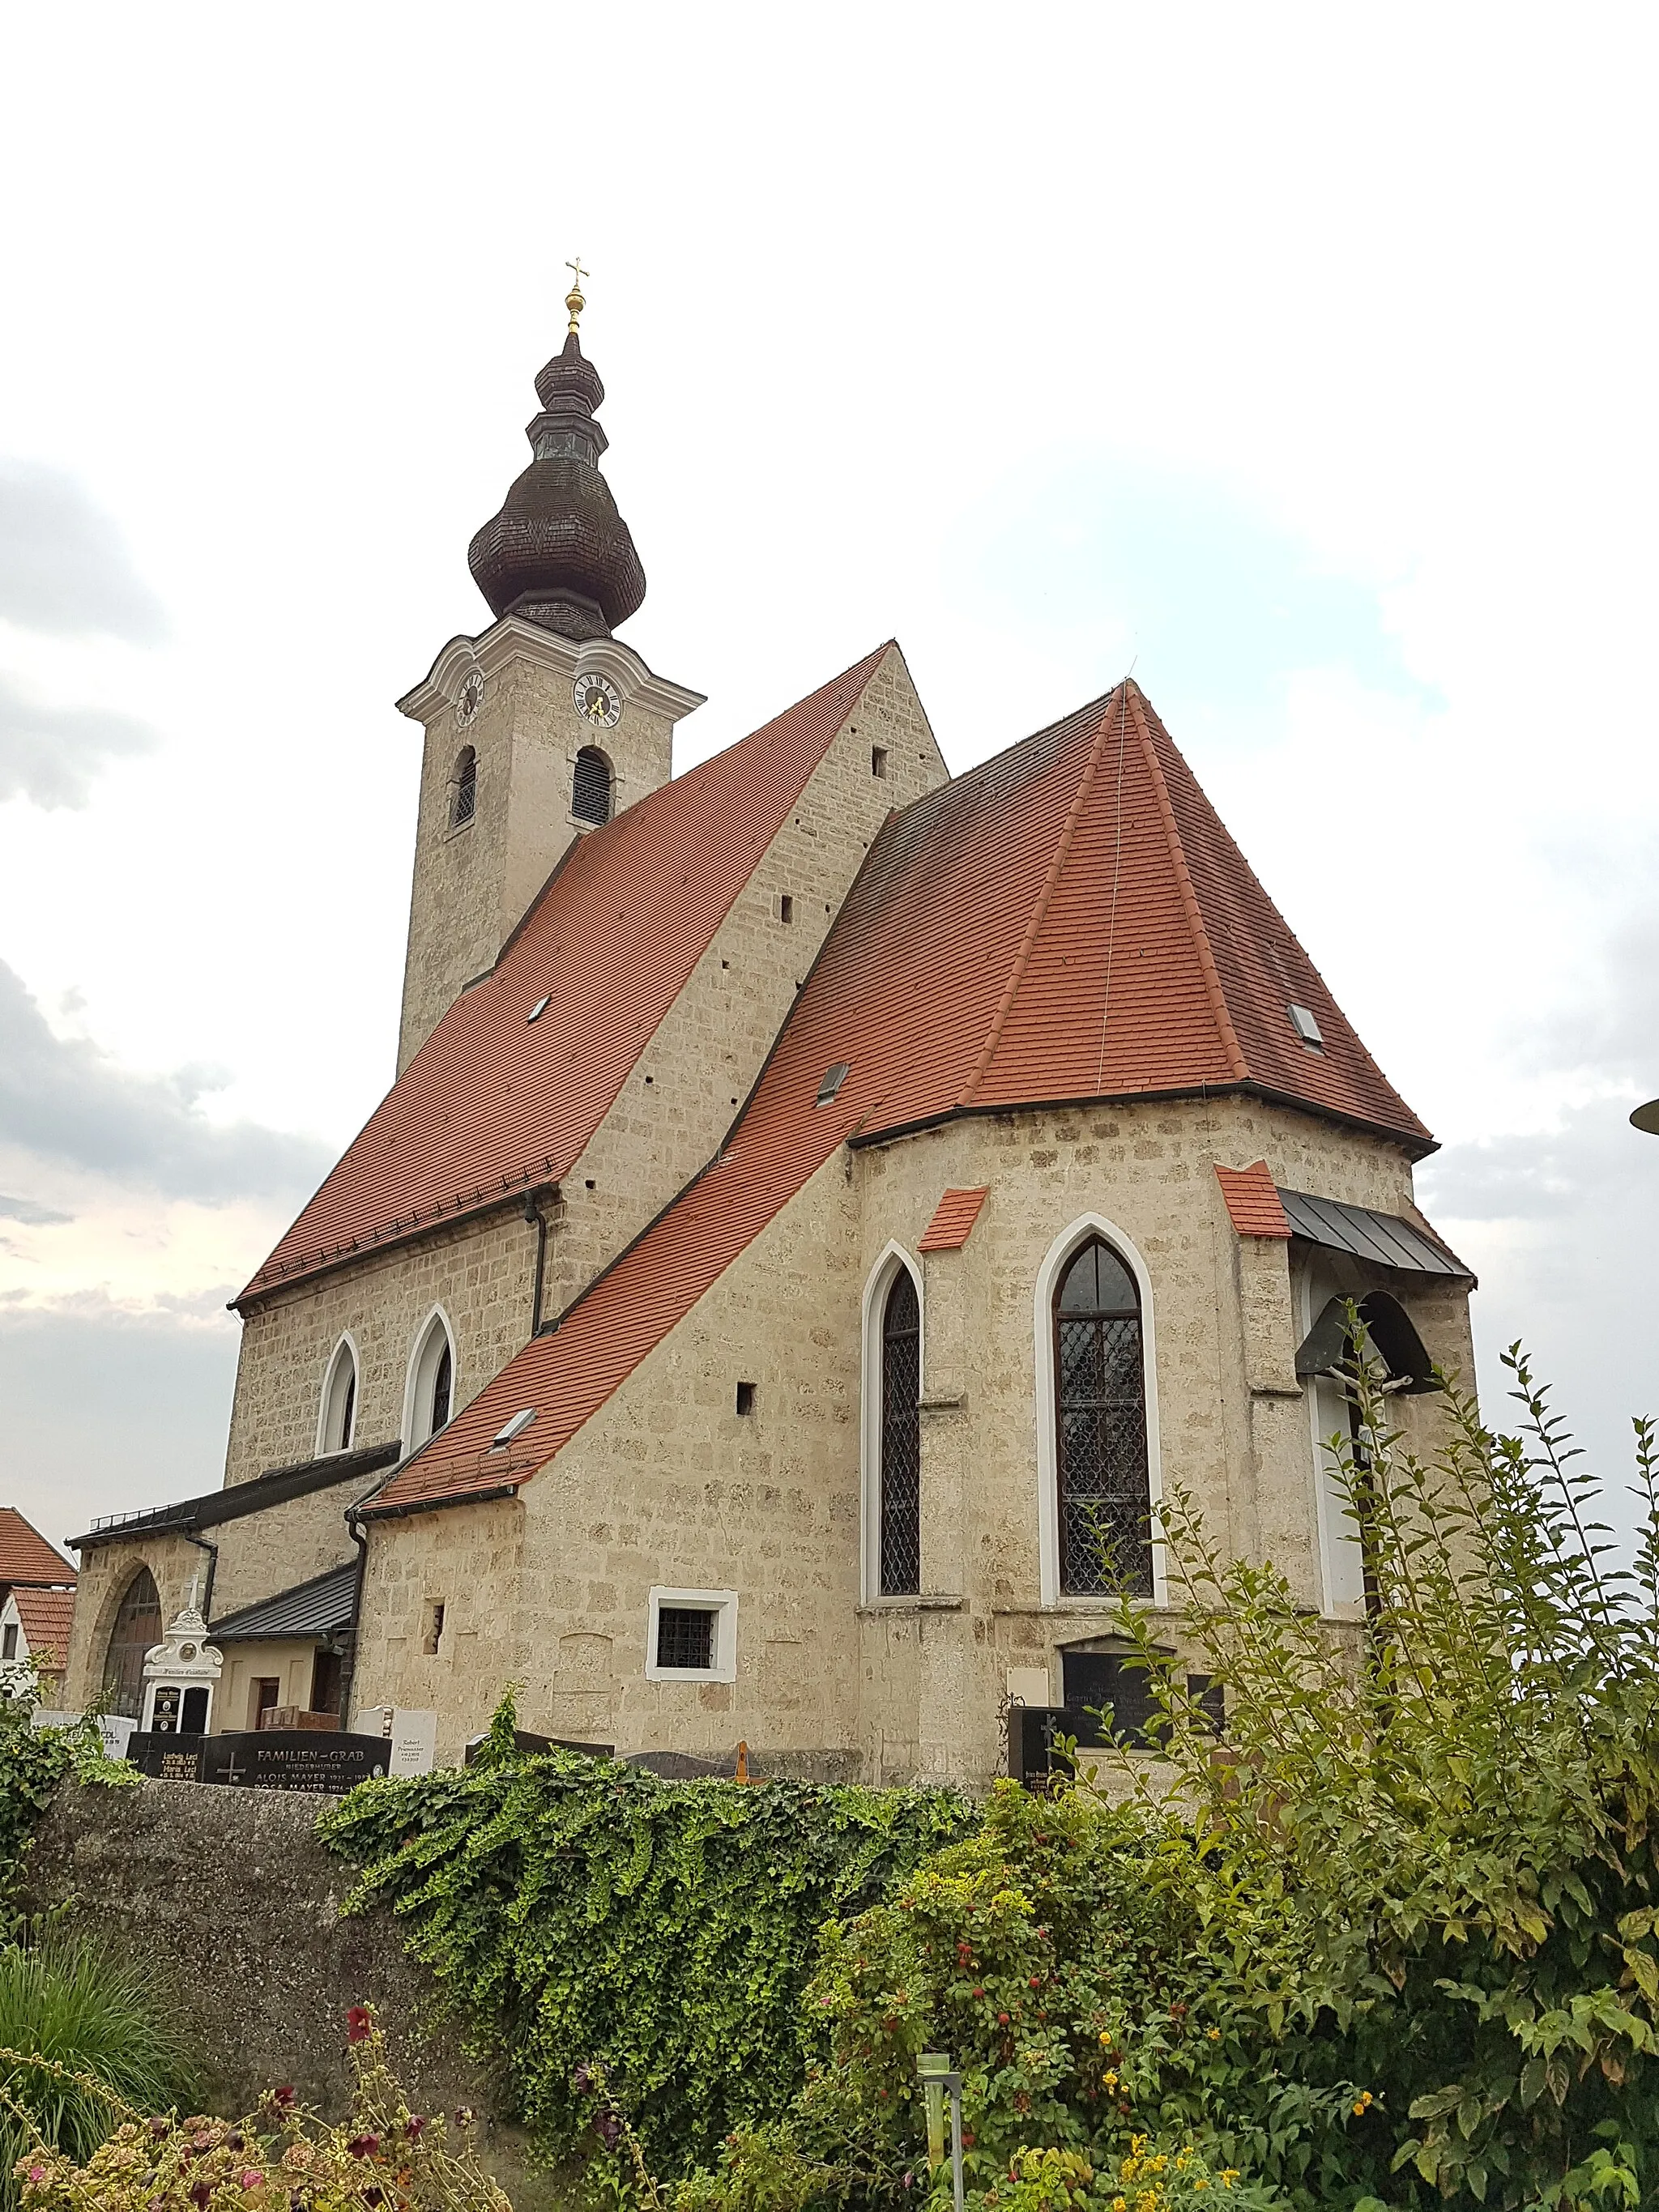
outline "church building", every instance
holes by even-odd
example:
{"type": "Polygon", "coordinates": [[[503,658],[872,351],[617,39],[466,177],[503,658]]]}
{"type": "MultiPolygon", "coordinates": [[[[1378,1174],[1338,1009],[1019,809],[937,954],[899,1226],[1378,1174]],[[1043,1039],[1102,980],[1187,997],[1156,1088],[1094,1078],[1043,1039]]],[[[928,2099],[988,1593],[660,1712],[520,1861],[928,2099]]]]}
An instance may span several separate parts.
{"type": "Polygon", "coordinates": [[[673,732],[702,696],[654,673],[617,633],[643,600],[644,571],[602,474],[601,383],[580,346],[576,290],[564,347],[538,376],[530,462],[468,555],[493,621],[448,643],[400,706],[425,731],[397,1078],[359,1135],[235,1301],[244,1332],[222,1489],[99,1524],[85,1534],[65,1698],[136,1711],[144,1652],[193,1591],[224,1659],[215,1726],[393,1707],[434,1711],[440,1760],[454,1760],[513,1683],[522,1727],[562,1740],[720,1759],[742,1739],[761,1772],[982,1784],[1003,1763],[1009,1703],[1079,1705],[1113,1650],[1112,1610],[1127,1590],[1181,1646],[1154,1518],[1162,1485],[1192,1492],[1222,1549],[1280,1567],[1302,1604],[1351,1636],[1365,1609],[1362,1549],[1334,1488],[1321,1441],[1345,1425],[1346,1299],[1357,1301],[1413,1429],[1438,1364],[1471,1373],[1468,1273],[1415,1207],[1412,1169],[1434,1142],[1366,1052],[1132,678],[952,779],[897,644],[881,644],[737,744],[675,776],[673,732]]]}

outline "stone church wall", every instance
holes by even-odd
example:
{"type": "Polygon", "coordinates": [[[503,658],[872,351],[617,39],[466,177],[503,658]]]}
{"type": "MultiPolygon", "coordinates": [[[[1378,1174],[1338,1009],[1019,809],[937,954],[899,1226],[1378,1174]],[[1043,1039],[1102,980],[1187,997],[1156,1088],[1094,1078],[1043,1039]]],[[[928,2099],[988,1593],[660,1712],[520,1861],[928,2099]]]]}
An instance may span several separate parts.
{"type": "Polygon", "coordinates": [[[523,1218],[521,1196],[492,1212],[470,1218],[263,1297],[245,1313],[226,1471],[227,1483],[241,1482],[271,1468],[307,1461],[315,1454],[321,1396],[328,1366],[343,1333],[350,1332],[360,1363],[354,1440],[362,1448],[401,1438],[409,1366],[417,1337],[434,1308],[441,1306],[450,1322],[457,1352],[453,1407],[462,1407],[527,1340],[531,1332],[537,1232],[523,1218]]]}
{"type": "MultiPolygon", "coordinates": [[[[1320,1605],[1313,1426],[1292,1367],[1298,1335],[1285,1243],[1237,1237],[1212,1170],[1265,1157],[1279,1182],[1393,1212],[1409,1211],[1409,1167],[1395,1148],[1278,1108],[1220,1101],[978,1117],[831,1160],[564,1450],[512,1504],[444,1510],[376,1527],[371,1542],[361,1698],[436,1706],[442,1756],[480,1727],[503,1682],[520,1681],[525,1725],[574,1739],[716,1753],[744,1737],[756,1748],[855,1756],[867,1778],[895,1782],[921,1772],[982,1784],[1000,1763],[999,1717],[1009,1668],[1045,1668],[1059,1694],[1059,1649],[1102,1634],[1105,1608],[1073,1597],[1043,1603],[1040,1575],[1034,1291],[1049,1247],[1085,1214],[1099,1214],[1133,1242],[1151,1275],[1162,1471],[1191,1490],[1224,1547],[1279,1564],[1308,1604],[1320,1605]],[[964,1249],[924,1258],[923,1590],[920,1600],[861,1601],[860,1386],[863,1288],[890,1239],[911,1255],[943,1189],[985,1184],[992,1194],[964,1249]],[[648,1593],[652,1586],[739,1592],[736,1683],[653,1685],[644,1679],[648,1593]],[[418,1654],[419,1627],[438,1600],[447,1607],[442,1649],[418,1654]],[[734,1413],[737,1380],[757,1383],[755,1414],[734,1413]]],[[[1468,1370],[1468,1309],[1460,1285],[1400,1290],[1432,1353],[1468,1370]]],[[[1420,1399],[1401,1407],[1408,1427],[1433,1419],[1420,1399]]]]}

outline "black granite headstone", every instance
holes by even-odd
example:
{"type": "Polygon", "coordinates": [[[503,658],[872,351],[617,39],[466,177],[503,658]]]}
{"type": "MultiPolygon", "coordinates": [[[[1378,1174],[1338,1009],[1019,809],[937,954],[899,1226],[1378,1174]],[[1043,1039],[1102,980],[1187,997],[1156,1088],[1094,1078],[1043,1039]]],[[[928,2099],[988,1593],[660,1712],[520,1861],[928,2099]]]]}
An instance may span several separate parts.
{"type": "Polygon", "coordinates": [[[196,1781],[201,1779],[202,1748],[210,1739],[198,1734],[184,1734],[172,1730],[134,1731],[129,1737],[125,1757],[145,1775],[154,1778],[196,1781]]]}
{"type": "Polygon", "coordinates": [[[263,1787],[320,1794],[343,1794],[363,1780],[387,1775],[392,1746],[386,1738],[328,1730],[270,1730],[206,1737],[202,1753],[200,1780],[234,1787],[263,1787]]]}

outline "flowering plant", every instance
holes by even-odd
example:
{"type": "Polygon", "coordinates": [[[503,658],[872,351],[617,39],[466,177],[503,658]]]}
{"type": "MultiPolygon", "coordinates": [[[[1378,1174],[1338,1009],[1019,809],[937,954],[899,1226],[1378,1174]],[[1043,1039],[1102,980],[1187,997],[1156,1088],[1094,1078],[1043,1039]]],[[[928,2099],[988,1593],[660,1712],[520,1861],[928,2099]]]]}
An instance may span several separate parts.
{"type": "MultiPolygon", "coordinates": [[[[507,2199],[477,2161],[469,2111],[447,2118],[413,2112],[386,2060],[384,2034],[371,2008],[354,2006],[349,2017],[349,2049],[356,2078],[349,2118],[332,2126],[301,2104],[289,2086],[269,2090],[253,2112],[240,2119],[142,2114],[107,2089],[38,2057],[29,2061],[100,2094],[117,2123],[111,2136],[82,2165],[53,2148],[0,2086],[0,2100],[27,2126],[33,2147],[14,2168],[22,2212],[512,2212],[507,2199]]],[[[16,2060],[17,2054],[0,2051],[0,2063],[16,2060]]]]}

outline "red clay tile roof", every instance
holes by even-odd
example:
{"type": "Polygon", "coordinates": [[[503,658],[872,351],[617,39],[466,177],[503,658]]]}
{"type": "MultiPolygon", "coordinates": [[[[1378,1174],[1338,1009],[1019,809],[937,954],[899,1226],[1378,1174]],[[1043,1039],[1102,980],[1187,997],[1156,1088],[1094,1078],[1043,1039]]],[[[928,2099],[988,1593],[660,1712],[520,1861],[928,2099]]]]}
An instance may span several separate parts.
{"type": "Polygon", "coordinates": [[[1376,1069],[1132,683],[896,814],[876,839],[757,1086],[720,1155],[590,1288],[368,1503],[368,1516],[497,1493],[520,1484],[572,1437],[843,1142],[866,1143],[906,1127],[1017,1103],[1248,1089],[1381,1131],[1418,1155],[1432,1141],[1376,1069]],[[1327,1042],[1322,1056],[1299,1044],[1285,1007],[1291,1000],[1314,1010],[1327,1042]],[[512,1447],[491,1453],[489,1441],[516,1411],[533,1406],[538,1419],[512,1447]],[[850,1071],[830,1101],[816,1103],[824,1071],[844,1060],[850,1071]]]}
{"type": "Polygon", "coordinates": [[[0,1506],[0,1586],[16,1583],[42,1584],[73,1583],[76,1577],[76,1567],[42,1537],[15,1508],[0,1506]]]}
{"type": "Polygon", "coordinates": [[[30,1655],[38,1662],[48,1661],[61,1668],[66,1662],[76,1601],[75,1589],[56,1590],[19,1588],[12,1591],[30,1655]]]}
{"type": "Polygon", "coordinates": [[[948,1188],[941,1197],[917,1248],[923,1253],[961,1249],[967,1242],[988,1195],[988,1187],[973,1189],[948,1188]]]}
{"type": "Polygon", "coordinates": [[[1241,1171],[1216,1164],[1214,1170],[1233,1224],[1238,1235],[1288,1240],[1292,1233],[1276,1187],[1265,1161],[1260,1161],[1241,1171]]]}
{"type": "Polygon", "coordinates": [[[579,842],[489,976],[457,1000],[237,1301],[537,1182],[556,1182],[574,1167],[888,648],[884,646],[765,726],[650,795],[579,842]],[[550,1002],[534,1025],[526,1019],[537,1000],[550,992],[550,1002]]]}

